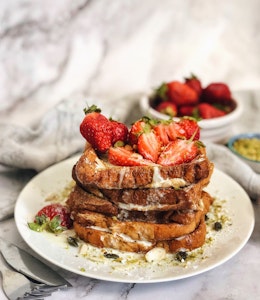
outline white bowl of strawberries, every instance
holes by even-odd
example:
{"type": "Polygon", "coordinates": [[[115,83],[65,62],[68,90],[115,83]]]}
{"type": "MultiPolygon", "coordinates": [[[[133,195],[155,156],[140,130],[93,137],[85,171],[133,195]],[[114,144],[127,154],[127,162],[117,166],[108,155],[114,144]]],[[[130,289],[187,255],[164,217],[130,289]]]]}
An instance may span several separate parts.
{"type": "Polygon", "coordinates": [[[177,120],[183,117],[191,117],[196,119],[201,129],[201,140],[214,142],[225,143],[232,134],[233,123],[238,119],[242,111],[242,107],[240,103],[234,99],[228,85],[221,82],[215,82],[211,83],[205,87],[203,87],[201,81],[196,76],[192,75],[188,78],[185,78],[183,82],[175,80],[170,82],[163,83],[157,88],[141,97],[140,106],[142,113],[152,118],[166,120],[170,118],[177,120]]]}

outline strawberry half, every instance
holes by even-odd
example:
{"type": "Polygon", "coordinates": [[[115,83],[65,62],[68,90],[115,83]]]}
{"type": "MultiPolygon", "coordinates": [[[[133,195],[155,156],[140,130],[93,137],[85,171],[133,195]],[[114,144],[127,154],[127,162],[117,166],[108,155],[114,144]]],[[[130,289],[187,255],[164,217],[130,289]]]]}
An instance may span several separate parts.
{"type": "Polygon", "coordinates": [[[146,131],[150,130],[151,126],[149,123],[149,118],[143,117],[142,119],[138,120],[134,123],[133,124],[130,129],[128,137],[128,141],[131,146],[133,146],[137,144],[139,136],[145,131],[146,131]]]}
{"type": "Polygon", "coordinates": [[[35,217],[35,219],[33,223],[29,223],[28,225],[32,230],[37,231],[42,231],[45,229],[51,231],[55,233],[58,233],[64,230],[71,228],[73,223],[72,219],[70,217],[70,213],[67,207],[61,204],[57,203],[53,204],[50,204],[46,206],[45,206],[40,210],[38,212],[35,217]]]}
{"type": "Polygon", "coordinates": [[[99,109],[93,104],[88,110],[84,110],[86,115],[81,124],[80,125],[80,131],[82,135],[92,146],[96,150],[101,153],[106,152],[112,145],[113,134],[111,122],[103,115],[101,114],[99,109]]]}
{"type": "Polygon", "coordinates": [[[198,152],[198,147],[196,143],[196,142],[188,140],[177,139],[177,140],[170,142],[165,148],[160,155],[157,161],[158,164],[165,166],[171,166],[189,162],[197,156],[198,152]]]}
{"type": "Polygon", "coordinates": [[[167,122],[162,122],[155,125],[153,129],[155,133],[159,139],[162,146],[164,146],[168,144],[170,140],[168,134],[167,135],[168,122],[166,121],[167,122]]]}
{"type": "Polygon", "coordinates": [[[156,162],[157,158],[158,160],[159,153],[161,146],[160,140],[156,134],[152,131],[148,131],[150,132],[145,132],[140,135],[138,139],[137,146],[138,153],[140,153],[144,158],[153,161],[151,162],[156,162]]]}
{"type": "Polygon", "coordinates": [[[139,154],[133,151],[127,149],[123,147],[111,147],[108,151],[108,159],[110,163],[115,165],[122,166],[144,166],[151,165],[154,164],[150,161],[145,159],[139,154]]]}
{"type": "Polygon", "coordinates": [[[191,138],[194,140],[199,140],[200,136],[200,128],[197,122],[194,120],[190,118],[184,118],[179,121],[179,125],[184,129],[185,133],[184,135],[187,140],[191,138]]]}

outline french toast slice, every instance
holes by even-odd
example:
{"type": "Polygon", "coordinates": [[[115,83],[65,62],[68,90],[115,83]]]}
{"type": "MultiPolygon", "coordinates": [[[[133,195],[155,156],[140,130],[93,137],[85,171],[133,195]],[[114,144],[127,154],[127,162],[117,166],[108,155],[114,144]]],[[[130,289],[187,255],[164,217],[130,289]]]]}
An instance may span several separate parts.
{"type": "Polygon", "coordinates": [[[204,148],[202,146],[199,150],[199,154],[190,162],[172,166],[164,166],[155,164],[144,166],[118,166],[110,164],[106,159],[106,157],[99,157],[91,145],[87,143],[85,150],[73,168],[72,175],[73,178],[80,187],[88,189],[88,187],[102,189],[125,189],[169,187],[172,187],[176,189],[187,186],[191,184],[196,183],[200,180],[208,177],[212,169],[212,164],[208,159],[204,148]]]}
{"type": "Polygon", "coordinates": [[[212,171],[211,169],[209,176],[195,183],[183,188],[175,189],[171,187],[165,188],[154,188],[124,189],[96,189],[98,188],[85,187],[85,190],[76,184],[67,201],[67,205],[69,206],[71,211],[78,212],[85,210],[89,210],[103,213],[107,215],[116,215],[119,213],[119,209],[127,209],[130,205],[132,210],[150,211],[154,210],[158,211],[181,210],[185,210],[189,209],[196,210],[200,209],[200,201],[203,188],[209,183],[212,171]]]}
{"type": "MultiPolygon", "coordinates": [[[[78,224],[84,227],[92,229],[98,229],[98,231],[102,231],[109,232],[112,234],[118,235],[122,234],[127,236],[132,239],[152,242],[157,241],[167,240],[185,235],[195,230],[198,225],[200,221],[205,215],[208,211],[213,199],[207,192],[203,192],[202,200],[203,202],[203,210],[195,211],[188,223],[184,224],[176,223],[178,222],[164,223],[141,222],[139,221],[121,221],[114,217],[105,216],[104,214],[98,213],[91,211],[86,211],[81,213],[77,213],[74,217],[74,224],[78,224]]],[[[75,232],[78,234],[76,227],[74,226],[75,232]]]]}
{"type": "Polygon", "coordinates": [[[204,244],[206,236],[206,225],[203,217],[200,221],[198,225],[195,230],[178,238],[174,238],[169,240],[159,241],[154,241],[150,242],[132,239],[125,235],[120,233],[115,234],[105,230],[100,230],[88,227],[85,226],[77,222],[74,223],[74,228],[80,238],[86,242],[94,246],[101,248],[109,248],[116,249],[122,251],[141,253],[145,253],[152,249],[156,247],[164,248],[167,252],[171,253],[175,253],[181,250],[192,250],[202,246],[204,244]]]}

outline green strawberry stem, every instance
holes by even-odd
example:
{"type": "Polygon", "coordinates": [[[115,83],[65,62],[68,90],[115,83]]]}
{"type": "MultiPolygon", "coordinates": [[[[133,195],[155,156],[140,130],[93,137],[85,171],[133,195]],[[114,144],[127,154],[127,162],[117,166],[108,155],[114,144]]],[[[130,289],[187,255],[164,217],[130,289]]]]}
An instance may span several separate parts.
{"type": "Polygon", "coordinates": [[[83,110],[85,114],[85,115],[90,113],[95,112],[100,113],[101,111],[101,109],[97,107],[97,106],[93,104],[94,105],[89,106],[91,107],[85,108],[83,110]]]}

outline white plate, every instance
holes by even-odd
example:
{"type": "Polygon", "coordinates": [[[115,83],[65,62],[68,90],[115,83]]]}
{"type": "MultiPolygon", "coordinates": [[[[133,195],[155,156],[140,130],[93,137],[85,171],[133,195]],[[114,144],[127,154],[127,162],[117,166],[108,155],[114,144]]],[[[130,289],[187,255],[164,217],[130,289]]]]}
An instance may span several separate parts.
{"type": "Polygon", "coordinates": [[[207,188],[211,195],[224,200],[220,214],[227,216],[229,221],[223,226],[222,230],[213,233],[213,241],[203,246],[203,253],[196,256],[196,258],[184,263],[178,263],[173,259],[164,263],[164,261],[157,263],[145,263],[144,261],[139,265],[136,263],[117,263],[110,259],[106,259],[96,262],[92,260],[92,253],[86,257],[78,254],[78,248],[72,247],[61,241],[52,234],[38,233],[31,230],[27,227],[27,222],[31,222],[36,212],[45,205],[44,199],[49,195],[61,191],[71,180],[71,170],[73,165],[76,161],[78,157],[74,157],[55,165],[47,169],[33,178],[25,187],[20,194],[17,201],[15,209],[15,219],[17,228],[25,242],[40,256],[53,264],[72,272],[85,276],[99,279],[120,282],[136,282],[143,283],[160,282],[180,279],[202,273],[218,266],[224,263],[238,252],[247,242],[254,228],[254,212],[250,199],[244,190],[231,178],[219,170],[215,170],[212,176],[211,182],[207,188]]]}

